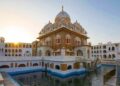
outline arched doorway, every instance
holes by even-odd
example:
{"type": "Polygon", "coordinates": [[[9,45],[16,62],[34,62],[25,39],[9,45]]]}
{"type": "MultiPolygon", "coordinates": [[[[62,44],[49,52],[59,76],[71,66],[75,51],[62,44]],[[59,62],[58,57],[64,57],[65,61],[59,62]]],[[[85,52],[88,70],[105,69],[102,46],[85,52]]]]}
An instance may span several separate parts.
{"type": "Polygon", "coordinates": [[[57,66],[56,64],[55,69],[60,70],[60,66],[58,64],[57,66]]]}
{"type": "Polygon", "coordinates": [[[67,68],[68,70],[72,69],[72,66],[70,64],[67,68]]]}
{"type": "Polygon", "coordinates": [[[46,56],[51,56],[51,54],[50,50],[47,50],[46,52],[46,56]]]}
{"type": "Polygon", "coordinates": [[[81,50],[77,50],[77,56],[83,56],[83,52],[81,50]]]}

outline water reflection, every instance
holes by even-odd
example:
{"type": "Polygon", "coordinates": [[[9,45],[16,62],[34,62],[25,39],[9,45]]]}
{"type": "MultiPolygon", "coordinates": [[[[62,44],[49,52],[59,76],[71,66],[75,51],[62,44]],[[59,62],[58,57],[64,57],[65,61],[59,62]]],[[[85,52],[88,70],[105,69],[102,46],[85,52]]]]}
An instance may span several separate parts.
{"type": "Polygon", "coordinates": [[[67,78],[60,78],[53,76],[49,74],[45,74],[44,72],[38,72],[26,74],[18,75],[14,76],[14,77],[21,85],[22,86],[104,86],[104,82],[103,75],[104,75],[103,71],[104,73],[103,69],[99,68],[101,69],[96,70],[95,72],[91,72],[83,75],[74,76],[67,78]]]}

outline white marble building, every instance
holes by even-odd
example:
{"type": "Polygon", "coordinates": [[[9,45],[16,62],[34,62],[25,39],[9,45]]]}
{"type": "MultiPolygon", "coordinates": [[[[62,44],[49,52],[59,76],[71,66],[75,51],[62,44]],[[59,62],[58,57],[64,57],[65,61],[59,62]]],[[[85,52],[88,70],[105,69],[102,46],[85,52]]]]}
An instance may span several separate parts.
{"type": "Polygon", "coordinates": [[[97,45],[93,45],[92,48],[91,52],[92,56],[92,57],[99,58],[105,60],[112,60],[116,58],[119,58],[120,56],[120,43],[113,43],[109,42],[105,44],[100,43],[97,45]]]}
{"type": "Polygon", "coordinates": [[[32,44],[30,43],[9,43],[4,41],[6,40],[2,37],[0,37],[0,56],[32,56],[32,44]]]}

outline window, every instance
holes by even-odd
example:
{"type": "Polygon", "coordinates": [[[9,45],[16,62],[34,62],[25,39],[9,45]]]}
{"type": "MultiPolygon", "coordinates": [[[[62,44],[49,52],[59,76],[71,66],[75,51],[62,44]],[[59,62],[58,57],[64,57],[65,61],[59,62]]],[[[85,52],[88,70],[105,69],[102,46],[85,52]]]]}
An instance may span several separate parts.
{"type": "Polygon", "coordinates": [[[5,43],[5,47],[8,47],[7,43],[6,45],[5,43]]]}
{"type": "Polygon", "coordinates": [[[14,52],[14,49],[12,49],[12,52],[14,52]]]}
{"type": "Polygon", "coordinates": [[[31,48],[31,45],[29,45],[29,48],[31,48]]]}
{"type": "Polygon", "coordinates": [[[77,56],[83,56],[83,52],[81,50],[77,50],[77,56]]]}
{"type": "Polygon", "coordinates": [[[20,50],[19,48],[19,52],[22,52],[21,48],[20,50]]]}
{"type": "Polygon", "coordinates": [[[16,48],[16,52],[19,52],[17,50],[16,48]]]}
{"type": "Polygon", "coordinates": [[[21,54],[18,55],[21,56],[21,54]]]}
{"type": "Polygon", "coordinates": [[[10,52],[11,52],[10,48],[9,51],[10,52]]]}
{"type": "Polygon", "coordinates": [[[60,43],[61,41],[61,39],[59,37],[57,40],[56,38],[56,43],[60,43]]]}
{"type": "Polygon", "coordinates": [[[112,47],[112,51],[116,50],[115,49],[115,47],[112,47]]]}
{"type": "Polygon", "coordinates": [[[112,58],[115,58],[115,54],[114,55],[113,53],[112,58]]]}
{"type": "Polygon", "coordinates": [[[111,58],[111,55],[109,55],[109,58],[111,58]]]}
{"type": "Polygon", "coordinates": [[[106,50],[104,50],[103,53],[106,53],[106,50]]]}
{"type": "Polygon", "coordinates": [[[70,35],[66,35],[66,40],[65,38],[66,43],[70,43],[71,41],[70,37],[71,39],[70,35]]]}
{"type": "Polygon", "coordinates": [[[7,52],[7,49],[5,49],[5,52],[7,52]]]}
{"type": "Polygon", "coordinates": [[[104,44],[103,48],[106,49],[106,46],[104,44]]]}
{"type": "Polygon", "coordinates": [[[109,52],[111,50],[110,46],[109,48],[109,52]]]}
{"type": "Polygon", "coordinates": [[[107,56],[106,55],[102,56],[106,59],[107,56]]]}

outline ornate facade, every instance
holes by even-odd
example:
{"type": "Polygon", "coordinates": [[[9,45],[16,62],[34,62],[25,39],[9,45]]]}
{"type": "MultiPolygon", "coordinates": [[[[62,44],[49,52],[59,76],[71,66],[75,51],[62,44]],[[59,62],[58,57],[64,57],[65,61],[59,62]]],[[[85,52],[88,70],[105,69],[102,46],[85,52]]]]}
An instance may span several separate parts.
{"type": "Polygon", "coordinates": [[[70,17],[67,12],[64,11],[62,7],[62,11],[59,13],[58,14],[55,18],[55,22],[53,23],[50,22],[43,27],[39,34],[39,37],[36,39],[39,39],[37,46],[37,55],[40,56],[59,56],[64,54],[66,56],[80,56],[89,57],[90,55],[90,45],[88,45],[87,40],[88,38],[86,30],[76,21],[75,23],[72,23],[70,17]]]}

